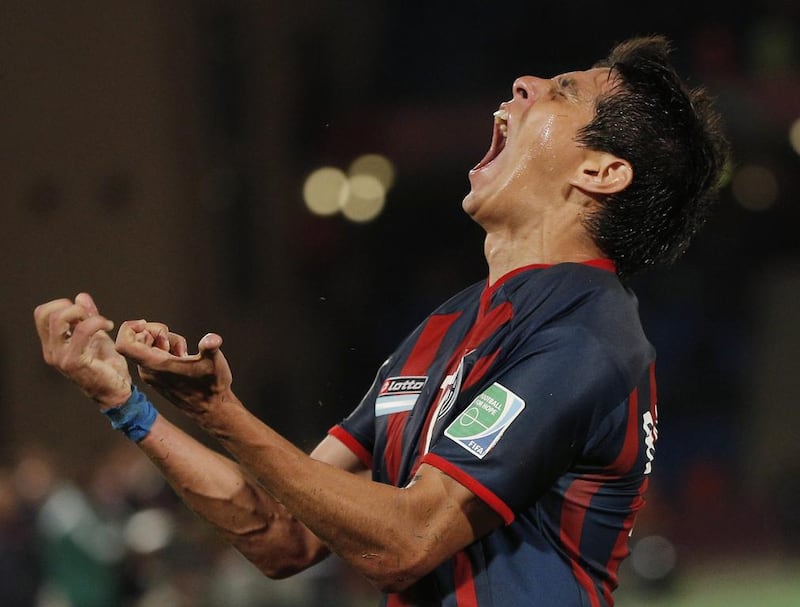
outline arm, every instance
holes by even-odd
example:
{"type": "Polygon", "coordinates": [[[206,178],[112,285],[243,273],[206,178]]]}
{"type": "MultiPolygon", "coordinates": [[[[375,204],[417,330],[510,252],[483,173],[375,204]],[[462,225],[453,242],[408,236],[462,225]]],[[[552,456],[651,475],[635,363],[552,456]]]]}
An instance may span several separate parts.
{"type": "Polygon", "coordinates": [[[372,481],[365,477],[353,475],[307,456],[253,416],[237,401],[231,401],[201,421],[202,428],[216,438],[271,494],[340,556],[382,591],[400,591],[422,577],[454,553],[501,524],[500,518],[464,487],[435,468],[422,465],[410,487],[402,489],[372,481]]]}
{"type": "MultiPolygon", "coordinates": [[[[204,446],[160,415],[148,435],[137,444],[158,468],[184,503],[193,511],[212,524],[223,537],[266,575],[272,578],[283,578],[309,567],[329,554],[327,546],[285,508],[274,500],[255,479],[232,460],[204,446]]],[[[343,470],[343,474],[355,473],[364,474],[365,470],[355,456],[336,439],[328,437],[312,452],[311,457],[343,470]]]]}
{"type": "MultiPolygon", "coordinates": [[[[323,543],[276,501],[236,463],[201,444],[159,415],[148,435],[137,445],[153,461],[188,507],[210,522],[229,541],[266,574],[272,577],[282,577],[303,569],[324,557],[328,552],[323,543]]],[[[79,294],[74,302],[67,299],[51,301],[36,308],[34,315],[45,361],[55,367],[77,385],[104,410],[123,404],[131,394],[131,380],[126,360],[116,350],[108,332],[114,324],[100,315],[92,299],[86,294],[79,294]]],[[[354,455],[336,439],[328,438],[312,452],[313,457],[350,472],[360,472],[363,468],[354,455]]]]}
{"type": "Polygon", "coordinates": [[[163,325],[134,321],[122,324],[117,339],[118,350],[139,364],[142,377],[178,406],[203,429],[218,440],[270,494],[329,547],[383,591],[401,591],[426,574],[453,554],[501,524],[500,517],[465,487],[433,467],[423,465],[412,483],[404,489],[370,481],[307,456],[247,411],[231,390],[231,373],[219,348],[223,340],[212,333],[201,339],[198,355],[186,356],[179,340],[163,325]],[[159,335],[170,335],[171,351],[146,345],[148,340],[136,339],[144,332],[150,332],[156,341],[159,335]]]}

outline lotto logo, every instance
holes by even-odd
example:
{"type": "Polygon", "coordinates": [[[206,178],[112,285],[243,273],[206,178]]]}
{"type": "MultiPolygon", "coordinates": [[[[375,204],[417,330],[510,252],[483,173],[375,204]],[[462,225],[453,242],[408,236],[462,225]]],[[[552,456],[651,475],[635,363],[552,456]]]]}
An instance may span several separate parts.
{"type": "Polygon", "coordinates": [[[381,395],[415,392],[420,392],[428,377],[400,377],[388,378],[384,383],[380,391],[381,395]]]}
{"type": "Polygon", "coordinates": [[[646,411],[643,415],[642,428],[644,436],[645,448],[645,454],[647,459],[644,474],[650,474],[652,470],[652,465],[655,455],[655,443],[658,437],[657,423],[650,411],[646,411]]]}

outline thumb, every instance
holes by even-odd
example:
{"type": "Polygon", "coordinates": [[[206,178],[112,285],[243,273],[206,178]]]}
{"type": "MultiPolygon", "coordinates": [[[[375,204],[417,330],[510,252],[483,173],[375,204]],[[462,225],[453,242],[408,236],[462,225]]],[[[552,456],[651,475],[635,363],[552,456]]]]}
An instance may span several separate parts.
{"type": "Polygon", "coordinates": [[[224,341],[221,336],[215,333],[207,333],[198,343],[199,354],[204,357],[211,357],[218,351],[224,341]]]}
{"type": "Polygon", "coordinates": [[[215,333],[208,333],[198,342],[199,355],[202,360],[209,361],[213,367],[217,385],[222,387],[229,388],[232,381],[232,374],[228,363],[220,348],[223,342],[222,337],[215,333]]]}

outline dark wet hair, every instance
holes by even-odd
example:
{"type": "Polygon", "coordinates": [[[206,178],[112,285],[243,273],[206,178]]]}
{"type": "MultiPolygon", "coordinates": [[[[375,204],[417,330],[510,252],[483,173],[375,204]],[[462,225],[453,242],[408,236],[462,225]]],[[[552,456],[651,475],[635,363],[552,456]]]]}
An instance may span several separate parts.
{"type": "Polygon", "coordinates": [[[604,197],[600,209],[587,218],[586,224],[594,240],[605,254],[614,261],[620,276],[629,276],[649,266],[672,263],[686,251],[692,237],[705,221],[716,200],[721,174],[727,159],[728,146],[720,126],[720,119],[704,89],[691,89],[684,84],[668,61],[670,45],[666,38],[658,35],[627,40],[615,46],[607,59],[595,65],[610,67],[619,84],[597,101],[594,119],[578,132],[578,141],[590,148],[611,153],[628,161],[633,167],[633,181],[623,191],[604,197]]]}

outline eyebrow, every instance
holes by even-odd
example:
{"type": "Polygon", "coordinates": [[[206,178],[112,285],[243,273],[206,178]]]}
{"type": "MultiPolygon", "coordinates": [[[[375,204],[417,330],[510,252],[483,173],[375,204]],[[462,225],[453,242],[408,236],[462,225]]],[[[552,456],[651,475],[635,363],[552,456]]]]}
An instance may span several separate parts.
{"type": "Polygon", "coordinates": [[[572,78],[564,76],[557,78],[557,83],[560,88],[568,93],[571,98],[577,99],[579,95],[578,94],[578,89],[576,81],[572,78]]]}

